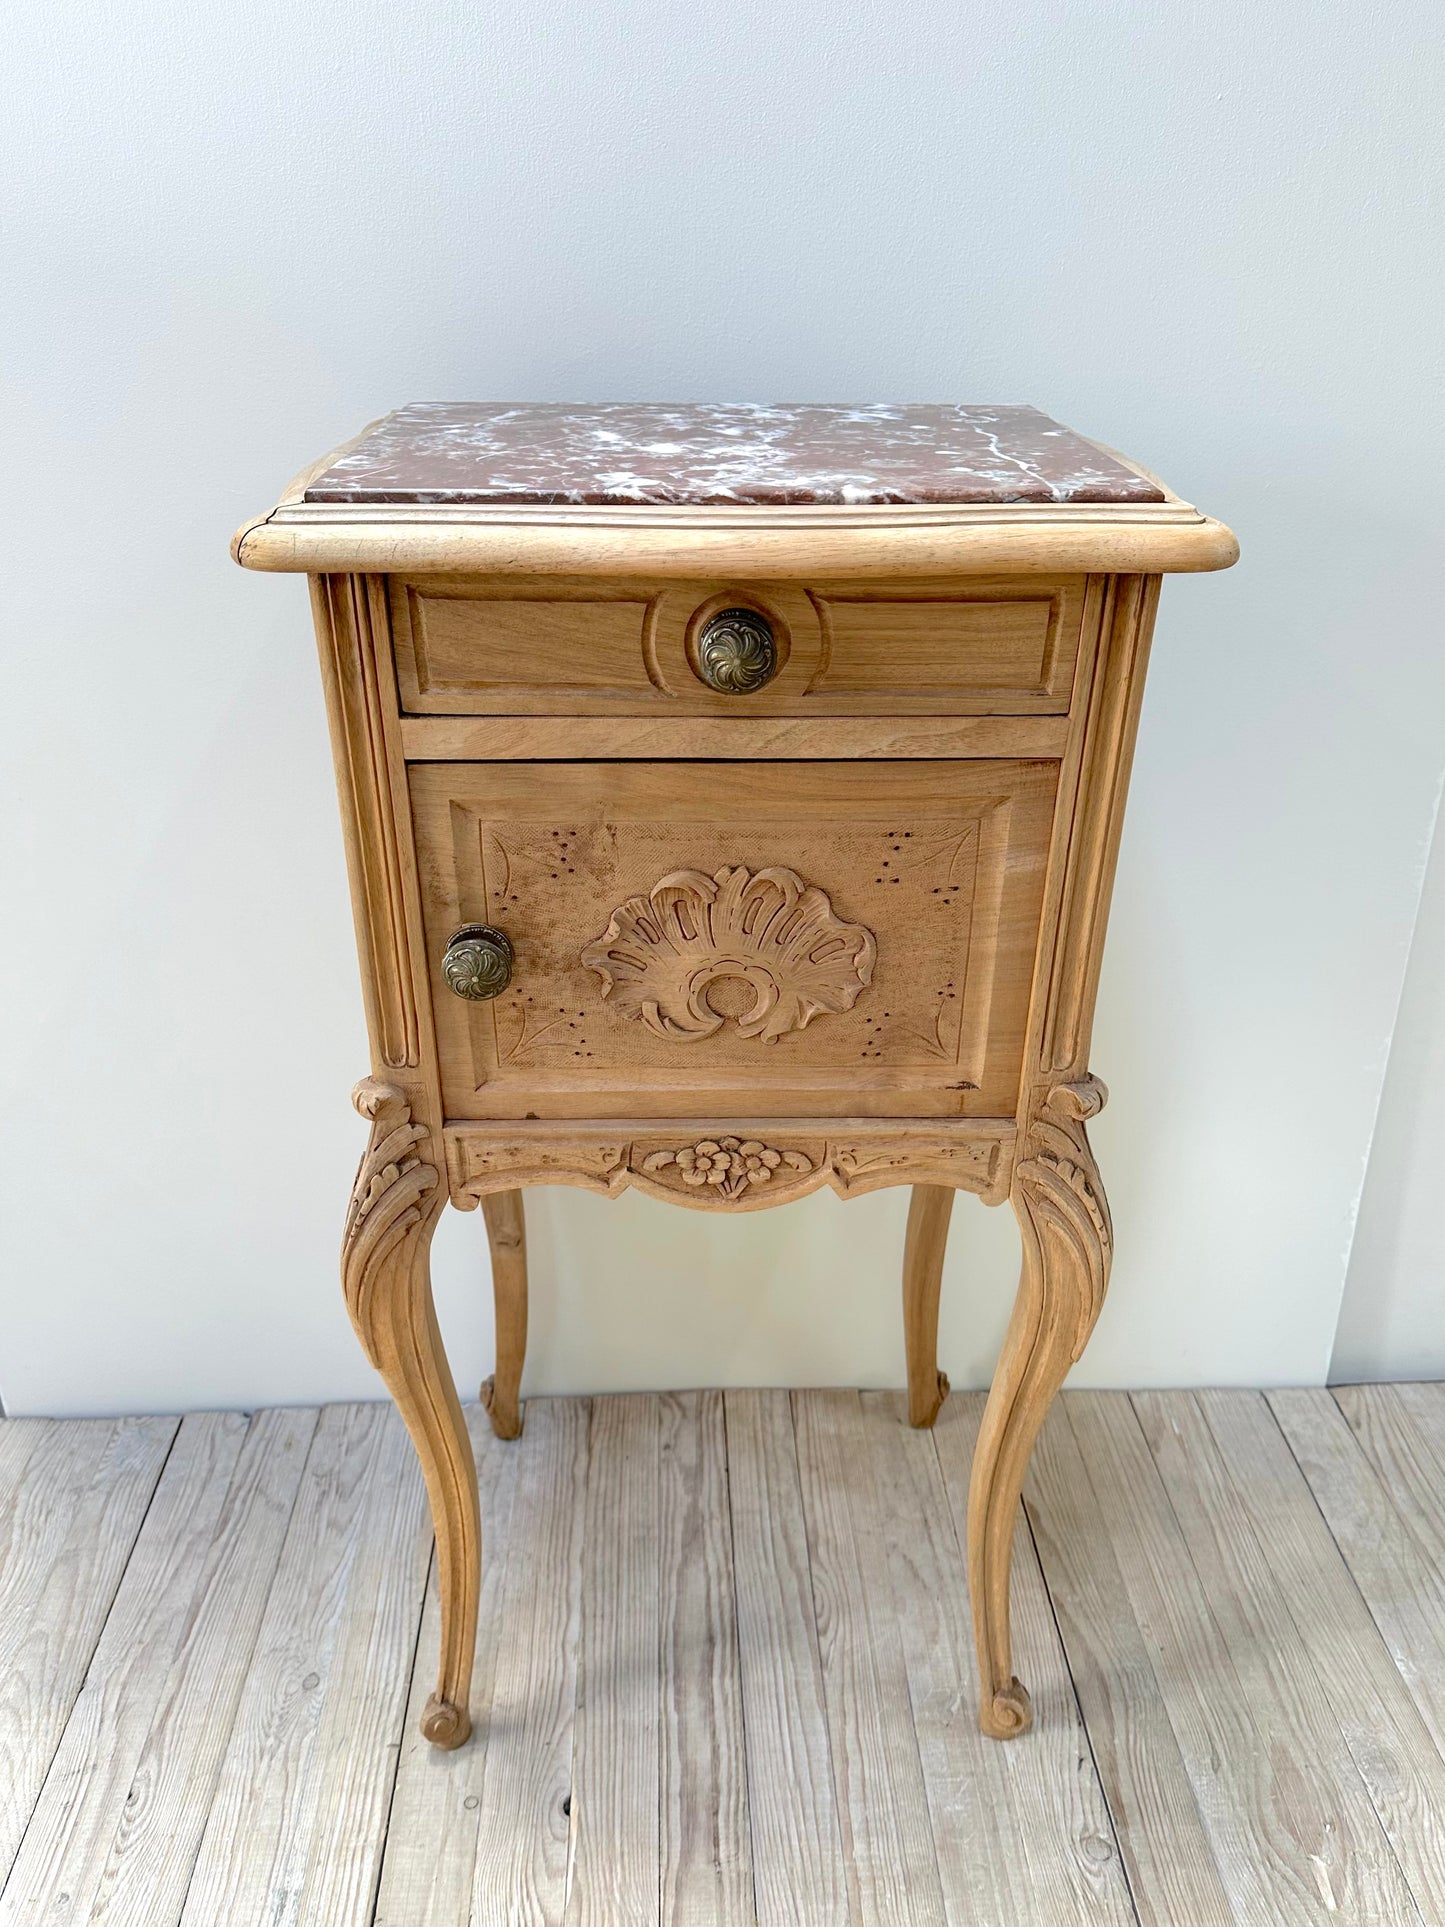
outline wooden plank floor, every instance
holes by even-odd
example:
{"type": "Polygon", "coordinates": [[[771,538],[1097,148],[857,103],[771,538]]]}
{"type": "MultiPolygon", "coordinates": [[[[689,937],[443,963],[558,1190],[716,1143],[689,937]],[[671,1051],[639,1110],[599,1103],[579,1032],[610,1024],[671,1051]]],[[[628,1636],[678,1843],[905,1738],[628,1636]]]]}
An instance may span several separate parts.
{"type": "Polygon", "coordinates": [[[500,1445],[474,1412],[487,1544],[472,1745],[439,1756],[415,1732],[438,1645],[438,1610],[422,1487],[401,1425],[385,1404],[167,1420],[0,1421],[0,1927],[786,1927],[1356,1927],[1445,1924],[1445,1384],[1315,1392],[1067,1395],[1045,1428],[1018,1527],[1014,1588],[1018,1664],[1038,1711],[1034,1734],[1005,1747],[979,1737],[961,1545],[979,1397],[952,1397],[933,1434],[909,1432],[894,1394],[746,1392],[531,1401],[521,1441],[500,1445]]]}

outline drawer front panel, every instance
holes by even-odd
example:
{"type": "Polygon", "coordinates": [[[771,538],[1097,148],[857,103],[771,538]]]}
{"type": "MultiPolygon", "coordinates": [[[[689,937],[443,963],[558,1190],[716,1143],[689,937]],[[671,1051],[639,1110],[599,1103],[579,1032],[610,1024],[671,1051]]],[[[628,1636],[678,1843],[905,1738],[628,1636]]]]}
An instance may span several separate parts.
{"type": "Polygon", "coordinates": [[[522,588],[516,577],[392,577],[391,610],[401,708],[415,715],[684,714],[728,716],[901,714],[1038,715],[1067,713],[1081,635],[1099,609],[1086,577],[1012,578],[832,585],[606,582],[576,578],[539,578],[522,588]],[[719,693],[700,675],[697,638],[707,619],[731,605],[763,614],[776,641],[776,667],[763,687],[744,693],[719,693]]]}
{"type": "Polygon", "coordinates": [[[1009,1116],[1016,1098],[1058,770],[1056,762],[991,760],[892,764],[427,764],[409,770],[445,1103],[448,1117],[1009,1116]],[[450,990],[440,966],[450,936],[464,924],[500,927],[514,950],[511,983],[492,1001],[469,1001],[450,990]]]}
{"type": "Polygon", "coordinates": [[[1058,693],[1057,661],[1061,612],[1059,596],[1039,594],[1010,598],[885,598],[863,595],[816,598],[824,635],[824,654],[808,692],[814,699],[846,694],[911,699],[944,699],[964,685],[975,692],[1046,698],[1058,693]]]}

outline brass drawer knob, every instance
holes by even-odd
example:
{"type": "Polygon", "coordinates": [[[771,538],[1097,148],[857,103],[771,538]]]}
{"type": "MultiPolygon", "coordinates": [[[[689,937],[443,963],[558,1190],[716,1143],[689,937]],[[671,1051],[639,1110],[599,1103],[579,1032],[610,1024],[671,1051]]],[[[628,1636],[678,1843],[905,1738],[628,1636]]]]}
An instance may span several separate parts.
{"type": "Polygon", "coordinates": [[[748,694],[759,690],[773,678],[778,668],[778,653],[771,625],[758,611],[746,608],[720,610],[705,623],[698,635],[696,647],[698,676],[711,688],[723,694],[748,694]]]}
{"type": "Polygon", "coordinates": [[[500,994],[510,983],[514,957],[512,945],[505,933],[494,927],[481,924],[467,924],[456,930],[448,941],[442,962],[443,975],[450,989],[459,996],[471,1001],[489,1000],[500,994]]]}

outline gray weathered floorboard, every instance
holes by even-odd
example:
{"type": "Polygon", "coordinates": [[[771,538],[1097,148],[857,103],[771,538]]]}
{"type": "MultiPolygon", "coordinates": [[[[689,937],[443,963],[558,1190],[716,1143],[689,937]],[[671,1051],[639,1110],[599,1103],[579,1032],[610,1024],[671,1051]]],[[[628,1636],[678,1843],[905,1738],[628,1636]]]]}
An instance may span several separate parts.
{"type": "Polygon", "coordinates": [[[291,1927],[303,1921],[367,1920],[425,1581],[427,1545],[424,1492],[400,1418],[384,1405],[329,1407],[316,1429],[182,1917],[186,1927],[291,1927]]]}
{"type": "Polygon", "coordinates": [[[0,1888],[4,1887],[82,1684],[177,1429],[175,1419],[126,1419],[118,1421],[0,1421],[0,1438],[16,1425],[20,1442],[0,1455],[0,1471],[16,1482],[0,1489],[0,1888]]]}
{"type": "Polygon", "coordinates": [[[658,1399],[640,1395],[599,1399],[594,1406],[587,1495],[572,1804],[576,1843],[565,1920],[568,1927],[612,1927],[618,1922],[655,1927],[659,1917],[659,1566],[658,1399]]]}
{"type": "MultiPolygon", "coordinates": [[[[1025,1500],[1069,1666],[1143,1927],[1228,1927],[1234,1916],[1205,1823],[1159,1685],[1149,1640],[1135,1615],[1090,1478],[1065,1410],[1055,1410],[1044,1425],[1026,1484],[1025,1500]]],[[[1032,1822],[1042,1830],[1047,1816],[1038,1813],[1032,1822]]]]}
{"type": "Polygon", "coordinates": [[[375,1918],[376,1927],[451,1927],[469,1917],[477,1856],[482,1789],[489,1759],[493,1690],[517,1476],[523,1457],[512,1442],[496,1439],[484,1409],[471,1405],[466,1413],[477,1457],[484,1532],[476,1666],[470,1698],[475,1742],[447,1752],[434,1747],[420,1734],[420,1720],[435,1681],[440,1638],[440,1612],[435,1561],[431,1564],[387,1834],[387,1845],[375,1918]]]}
{"type": "Polygon", "coordinates": [[[662,1717],[660,1769],[660,1901],[665,1927],[751,1927],[754,1907],[723,1393],[710,1391],[664,1396],[660,1402],[660,1554],[659,1615],[662,1717]]]}
{"type": "Polygon", "coordinates": [[[571,1875],[573,1750],[585,1506],[591,1413],[587,1400],[528,1399],[524,1434],[507,1448],[521,1455],[493,1678],[487,1769],[482,1787],[471,1921],[478,1927],[556,1927],[563,1917],[571,1875]]]}
{"type": "Polygon", "coordinates": [[[237,1415],[200,1415],[183,1421],[25,1841],[16,1883],[33,1913],[115,1927],[139,1920],[170,1927],[179,1919],[311,1437],[316,1412],[272,1411],[247,1422],[237,1415]]]}
{"type": "Polygon", "coordinates": [[[1199,1401],[1228,1474],[1236,1500],[1248,1514],[1256,1536],[1415,1899],[1428,1921],[1445,1921],[1445,1765],[1401,1677],[1275,1419],[1258,1393],[1229,1391],[1202,1394],[1199,1401]]]}
{"type": "Polygon", "coordinates": [[[1413,1918],[1412,1898],[1330,1703],[1330,1699],[1275,1581],[1245,1509],[1230,1482],[1196,1399],[1139,1393],[1134,1406],[1217,1622],[1234,1657],[1242,1687],[1269,1737],[1286,1731],[1293,1741],[1287,1761],[1275,1753],[1255,1783],[1301,1858],[1294,1868],[1302,1881],[1308,1867],[1321,1911],[1369,1927],[1390,1927],[1413,1918]]]}
{"type": "Polygon", "coordinates": [[[740,1392],[726,1394],[727,1438],[745,1738],[758,1927],[841,1927],[856,1920],[850,1902],[830,1764],[828,1724],[789,1395],[784,1392],[740,1392]]]}
{"type": "Polygon", "coordinates": [[[878,1501],[858,1393],[850,1391],[819,1391],[794,1394],[794,1418],[837,1801],[853,1901],[864,1927],[943,1927],[945,1916],[922,1766],[914,1728],[878,1501]]]}
{"type": "MultiPolygon", "coordinates": [[[[1106,1803],[1089,1748],[1038,1558],[1021,1509],[1016,1528],[1011,1592],[1015,1667],[1033,1697],[1035,1728],[1018,1742],[997,1743],[1010,1789],[1019,1877],[1044,1919],[1125,1925],[1136,1919],[1106,1803]]],[[[933,1433],[958,1542],[965,1543],[969,1470],[985,1401],[981,1394],[956,1394],[948,1400],[933,1433]]],[[[970,1692],[977,1692],[970,1667],[970,1692]]]]}
{"type": "Polygon", "coordinates": [[[1034,1732],[1006,1746],[981,1737],[963,1556],[968,1470],[983,1399],[955,1394],[931,1433],[908,1430],[897,1394],[741,1392],[530,1400],[523,1437],[505,1444],[470,1410],[483,1504],[484,1566],[471,1745],[439,1755],[417,1733],[440,1632],[423,1487],[404,1427],[385,1404],[168,1421],[0,1421],[0,1927],[828,1927],[1436,1927],[1445,1914],[1445,1386],[1068,1396],[1044,1427],[1016,1535],[1013,1605],[1017,1663],[1035,1698],[1034,1732]]]}

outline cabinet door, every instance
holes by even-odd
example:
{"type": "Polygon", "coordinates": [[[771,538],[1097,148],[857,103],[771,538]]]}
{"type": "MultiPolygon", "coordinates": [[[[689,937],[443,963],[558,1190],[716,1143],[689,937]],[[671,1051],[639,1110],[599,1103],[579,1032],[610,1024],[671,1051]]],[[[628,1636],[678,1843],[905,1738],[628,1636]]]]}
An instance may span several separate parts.
{"type": "Polygon", "coordinates": [[[446,1111],[450,1118],[1011,1115],[1016,1099],[1058,770],[1052,761],[974,760],[901,763],[427,764],[409,770],[446,1111]],[[472,1003],[449,989],[441,965],[450,935],[467,922],[501,927],[514,948],[511,982],[494,1000],[472,1003]]]}

